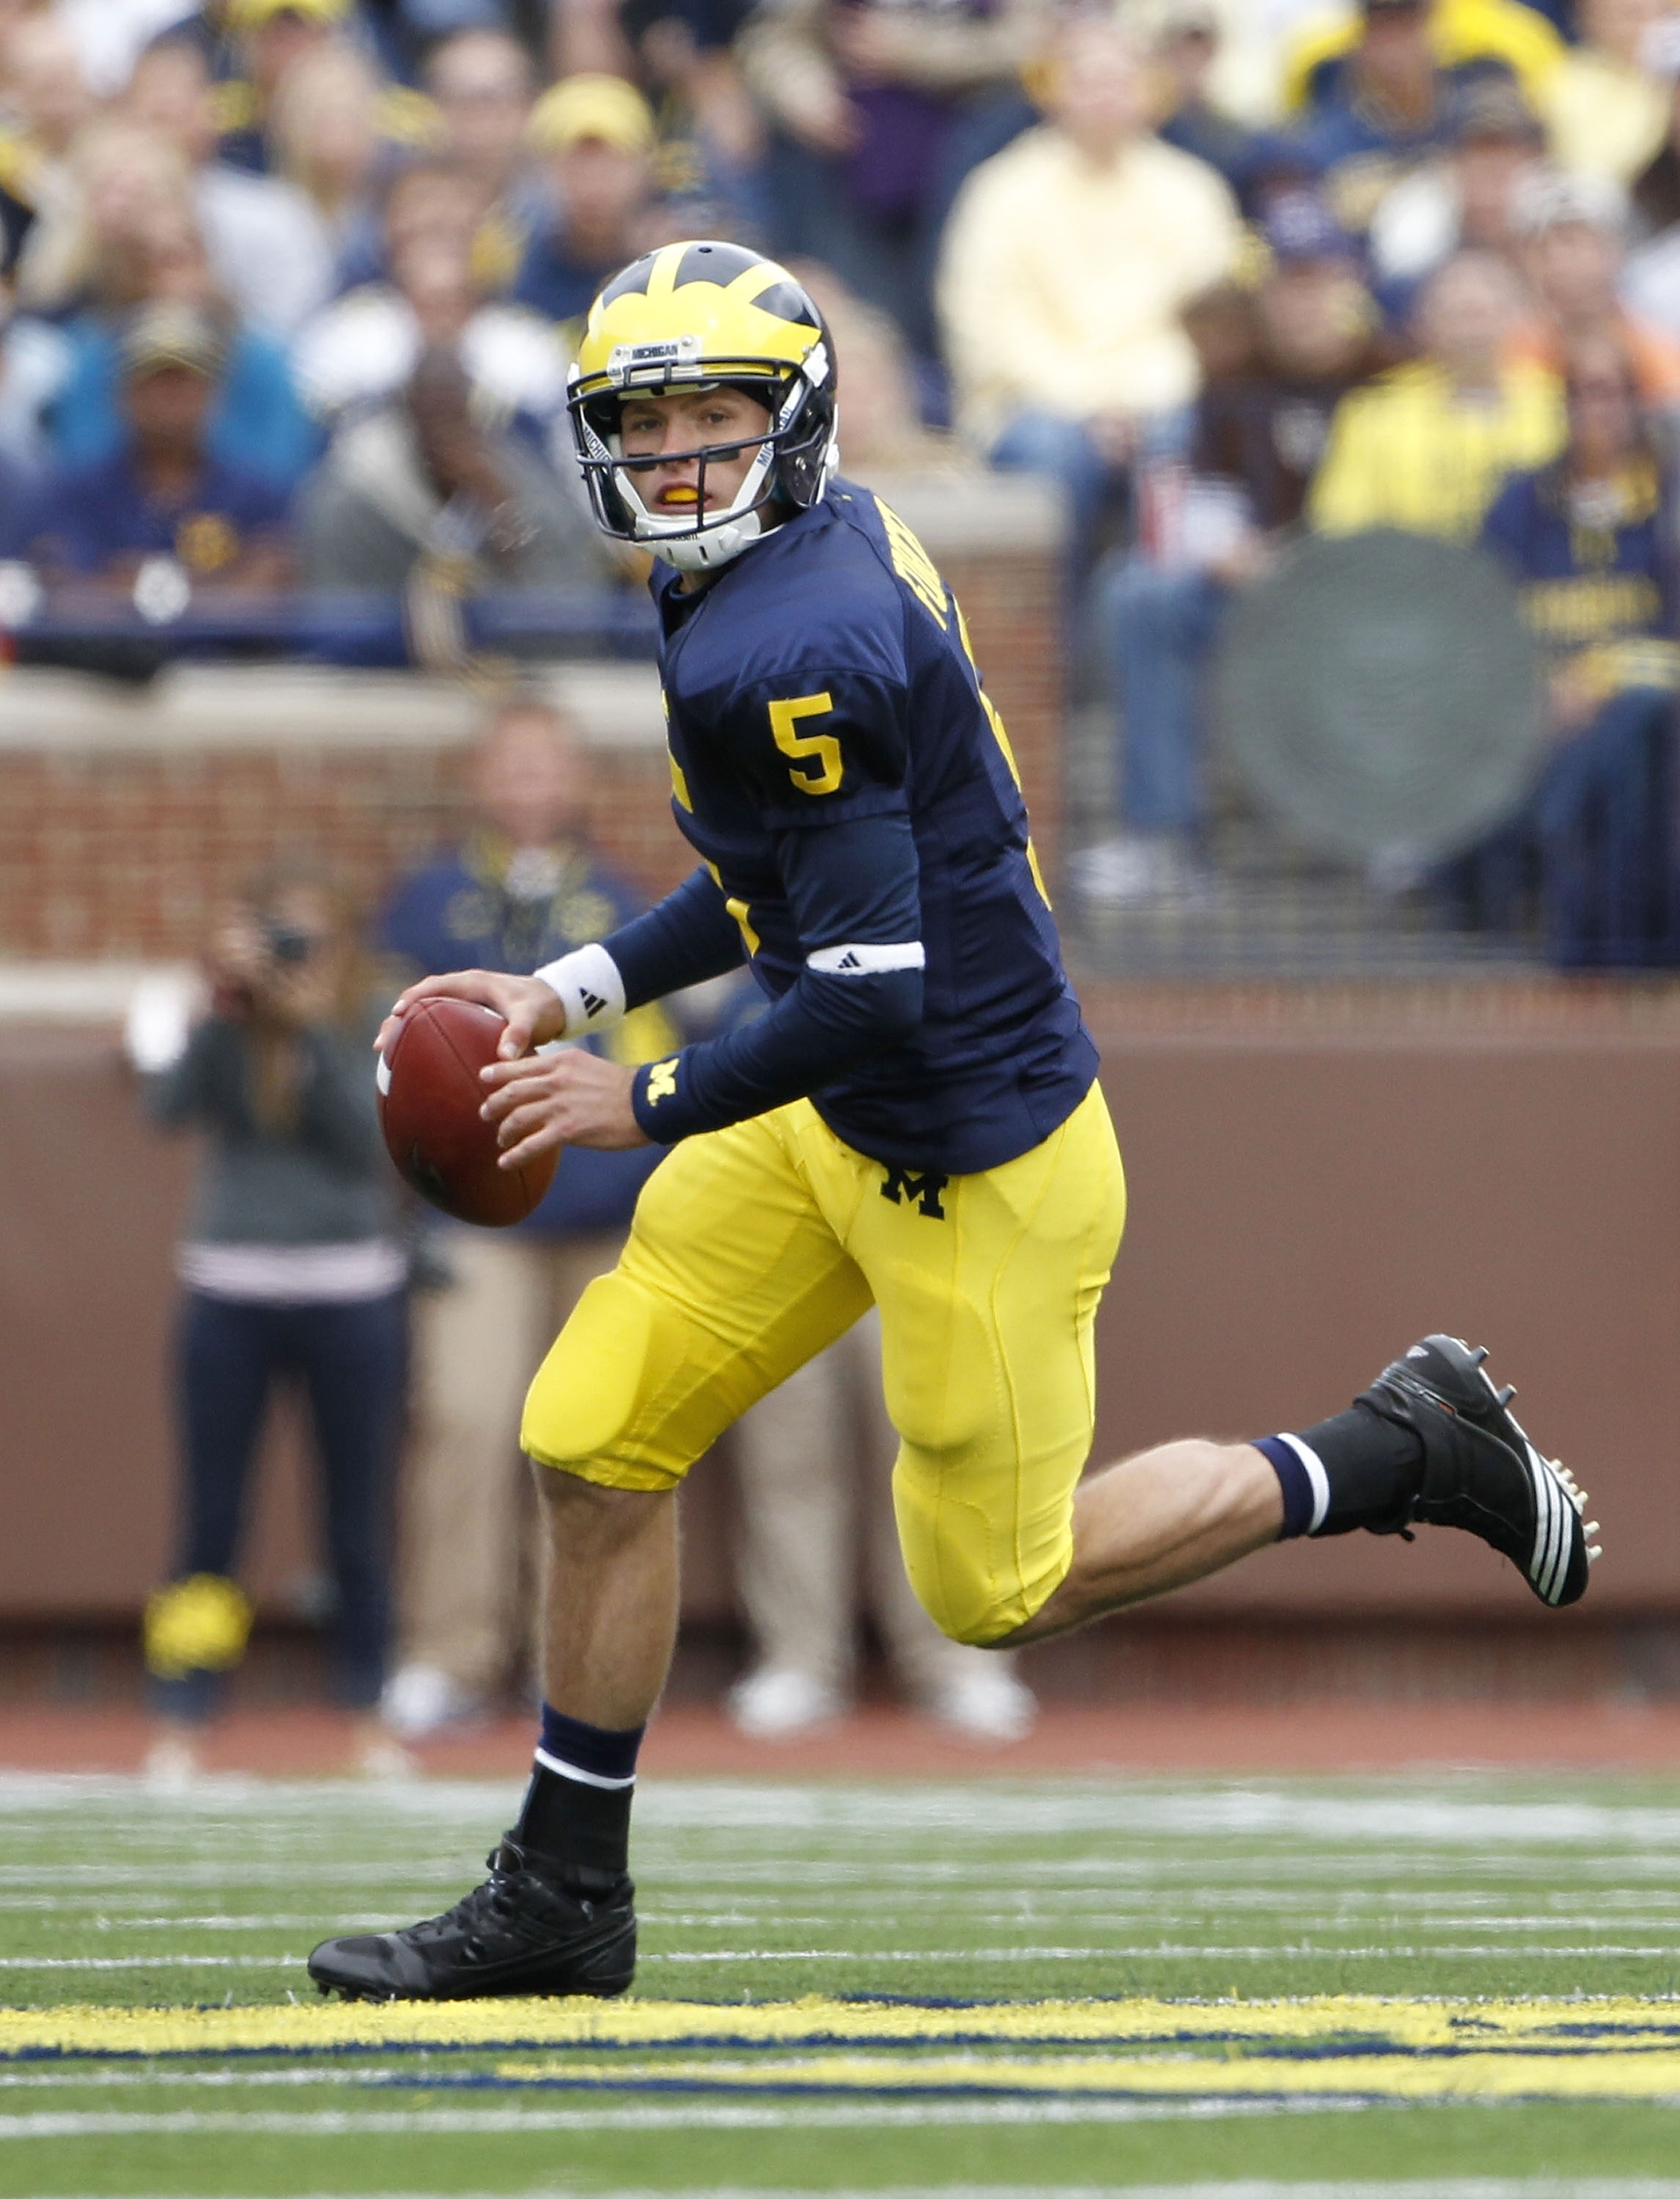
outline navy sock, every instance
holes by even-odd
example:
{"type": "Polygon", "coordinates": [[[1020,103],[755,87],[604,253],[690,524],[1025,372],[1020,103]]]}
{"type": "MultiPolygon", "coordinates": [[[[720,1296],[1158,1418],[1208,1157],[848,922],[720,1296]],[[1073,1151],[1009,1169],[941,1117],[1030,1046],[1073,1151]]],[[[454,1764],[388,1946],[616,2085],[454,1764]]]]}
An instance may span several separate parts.
{"type": "Polygon", "coordinates": [[[1397,1531],[1403,1526],[1407,1507],[1419,1488],[1424,1461],[1423,1440],[1414,1432],[1357,1402],[1346,1410],[1299,1433],[1257,1438],[1256,1445],[1277,1473],[1283,1496],[1284,1519],[1279,1539],[1341,1534],[1365,1527],[1375,1531],[1397,1531]]]}
{"type": "Polygon", "coordinates": [[[607,1730],[568,1717],[544,1703],[540,1736],[529,1785],[512,1837],[547,1874],[587,1883],[597,1873],[615,1880],[625,1875],[637,1753],[645,1729],[607,1730]]]}

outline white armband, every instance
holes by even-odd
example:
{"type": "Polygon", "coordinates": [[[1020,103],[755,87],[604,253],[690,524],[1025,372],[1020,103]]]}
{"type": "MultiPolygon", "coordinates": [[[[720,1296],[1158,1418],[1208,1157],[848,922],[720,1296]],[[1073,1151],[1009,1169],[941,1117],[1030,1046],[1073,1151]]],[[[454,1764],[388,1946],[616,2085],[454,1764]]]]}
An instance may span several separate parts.
{"type": "Polygon", "coordinates": [[[853,943],[819,948],[807,956],[808,967],[820,974],[849,976],[922,969],[925,966],[925,947],[920,940],[897,943],[853,943]]]}
{"type": "Polygon", "coordinates": [[[538,969],[534,975],[552,990],[561,1000],[565,1018],[564,1034],[569,1039],[585,1035],[619,1021],[627,1011],[623,981],[616,964],[603,946],[593,942],[538,969]]]}

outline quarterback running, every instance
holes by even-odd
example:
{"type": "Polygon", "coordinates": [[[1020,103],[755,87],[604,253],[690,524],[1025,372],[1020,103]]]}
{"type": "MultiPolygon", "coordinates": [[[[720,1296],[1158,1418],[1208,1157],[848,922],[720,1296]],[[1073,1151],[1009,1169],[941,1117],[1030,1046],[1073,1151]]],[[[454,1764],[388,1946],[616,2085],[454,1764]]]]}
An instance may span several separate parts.
{"type": "Polygon", "coordinates": [[[1124,1222],[1124,1183],[1091,1041],[1065,971],[1006,730],[982,683],[959,606],[916,537],[884,502],[837,472],[836,361],[819,311],[786,270],[733,243],[669,244],[627,266],[595,300],[570,379],[569,418],[596,522],[609,536],[653,552],[674,814],[699,866],[652,912],[528,977],[467,971],[410,988],[393,1018],[433,994],[478,1000],[507,1018],[484,1101],[508,1166],[557,1146],[671,1147],[642,1194],[621,1264],[588,1288],[530,1386],[522,1432],[544,1499],[545,1700],[532,1776],[517,1822],[491,1854],[489,1878],[444,1915],[400,1930],[326,1941],[308,1965],[321,1989],[374,1998],[622,1992],[636,1953],[627,1840],[638,1747],[672,1654],[678,1610],[676,1490],[689,1466],[748,1408],[878,1304],[888,1408],[900,1439],[893,1501],[908,1578],[938,1624],[969,1644],[1024,1645],[1205,1575],[1282,1537],[1456,1526],[1505,1554],[1545,1605],[1569,1605],[1586,1589],[1592,1532],[1574,1483],[1529,1440],[1473,1350],[1438,1334],[1403,1352],[1345,1412],[1252,1442],[1175,1441],[1082,1479],[1094,1427],[1093,1323],[1124,1222]],[[758,1020],[634,1070],[577,1047],[534,1051],[745,962],[769,1001],[758,1020]]]}

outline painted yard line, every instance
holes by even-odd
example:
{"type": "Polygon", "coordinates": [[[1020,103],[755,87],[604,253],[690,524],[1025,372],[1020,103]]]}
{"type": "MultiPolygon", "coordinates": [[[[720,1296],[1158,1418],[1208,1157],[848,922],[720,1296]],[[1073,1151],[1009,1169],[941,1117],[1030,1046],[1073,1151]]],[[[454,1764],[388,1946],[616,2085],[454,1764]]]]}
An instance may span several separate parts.
{"type": "MultiPolygon", "coordinates": [[[[1234,2062],[1110,2056],[998,2057],[825,2054],[739,2062],[725,2059],[633,2064],[507,2063],[493,2073],[446,2074],[429,2068],[323,2068],[284,2071],[40,2073],[34,2084],[86,2090],[120,2084],[221,2091],[299,2086],[414,2091],[439,2094],[481,2092],[734,2095],[1033,2097],[1237,2098],[1337,2094],[1362,2100],[1608,2099],[1666,2103],[1680,2099],[1680,2052],[1644,2056],[1618,2053],[1578,2056],[1472,2054],[1442,2062],[1369,2054],[1345,2057],[1328,2068],[1321,2061],[1253,2056],[1234,2062]]],[[[39,2114],[0,2115],[0,2138],[10,2124],[38,2122],[39,2114]]]]}
{"type": "Polygon", "coordinates": [[[585,2131],[847,2129],[976,2125],[1066,2125],[1193,2120],[1346,2111],[1368,2103],[1342,2097],[1227,2100],[1206,2098],[1170,2102],[1059,2098],[829,2104],[803,2097],[787,2107],[742,2103],[662,2106],[639,2101],[623,2108],[551,2110],[433,2109],[397,2113],[348,2114],[334,2111],[245,2115],[235,2111],[47,2114],[0,2118],[0,2140],[188,2135],[296,2137],[489,2135],[585,2131]]]}
{"type": "Polygon", "coordinates": [[[1522,1946],[1469,1943],[1378,1944],[1350,1946],[1328,1937],[1317,1941],[1279,1941],[1240,1945],[1194,1942],[1088,1943],[1075,1945],[1021,1945],[955,1949],[893,1949],[865,1953],[855,1948],[643,1951],[642,1966],[661,1962],[680,1964],[812,1961],[865,1961],[873,1963],[1082,1961],[1094,1957],[1145,1959],[1218,1958],[1267,1960],[1282,1957],[1383,1960],[1455,1957],[1527,1960],[1551,1957],[1662,1957],[1680,1952],[1677,1944],[1640,1945],[1614,1943],[1537,1944],[1522,1946]]]}
{"type": "MultiPolygon", "coordinates": [[[[204,1915],[128,1916],[117,1913],[89,1918],[86,1900],[65,1904],[85,1925],[91,1922],[101,1933],[116,1936],[131,1932],[168,1930],[235,1932],[312,1930],[323,1924],[323,1915],[204,1915]]],[[[380,1929],[389,1922],[386,1910],[356,1916],[335,1909],[331,1913],[331,1924],[337,1929],[380,1929]]],[[[758,1918],[737,1917],[727,1920],[731,1925],[760,1922],[758,1918]]],[[[0,1910],[25,1906],[21,1904],[0,1903],[0,1910]]],[[[644,1910],[641,1922],[650,1921],[644,1910]]]]}
{"type": "Polygon", "coordinates": [[[224,2088],[354,2085],[389,2082],[392,2072],[384,2065],[328,2066],[273,2069],[160,2070],[154,2068],[114,2068],[0,2071],[0,2089],[71,2089],[124,2087],[224,2088]]]}
{"type": "MultiPolygon", "coordinates": [[[[1232,1944],[1187,1941],[1117,1943],[1095,1940],[1073,1945],[1028,1944],[979,1948],[902,1948],[865,1951],[855,1946],[789,1949],[663,1950],[645,1946],[640,1957],[643,1971],[656,1964],[690,1965],[810,1962],[878,1964],[1076,1962],[1097,1958],[1138,1960],[1231,1959],[1432,1960],[1448,1957],[1524,1961],[1553,1958],[1659,1958],[1680,1954],[1680,1941],[1650,1944],[1610,1942],[1505,1944],[1439,1942],[1350,1945],[1327,1936],[1318,1939],[1232,1944]]],[[[162,1951],[121,1956],[0,1956],[0,1971],[112,1971],[166,1969],[294,1969],[305,1963],[304,1951],[271,1956],[162,1951]]],[[[390,1920],[382,1917],[308,1919],[308,1929],[387,1929],[390,1920]]]]}
{"type": "MultiPolygon", "coordinates": [[[[1363,1783],[1363,1791],[1326,1791],[1315,1782],[1140,1782],[1117,1777],[1073,1782],[986,1782],[987,1838],[1095,1831],[1107,1837],[1231,1834],[1348,1842],[1591,1845],[1619,1840],[1642,1848],[1680,1846],[1680,1807],[1548,1799],[1496,1799],[1425,1787],[1405,1776],[1363,1783]]],[[[639,1791],[639,1821],[646,1828],[766,1832],[794,1830],[830,1839],[849,1832],[912,1829],[973,1838],[974,1788],[971,1782],[913,1788],[888,1784],[660,1780],[656,1774],[639,1791]]],[[[0,1778],[0,1811],[26,1811],[53,1801],[85,1812],[90,1800],[108,1795],[131,1834],[137,1799],[174,1825],[194,1815],[299,1814],[317,1821],[346,1800],[369,1820],[476,1823],[485,1808],[502,1806],[518,1782],[419,1782],[381,1792],[376,1808],[363,1791],[327,1782],[262,1782],[242,1778],[207,1782],[203,1795],[149,1799],[137,1779],[0,1778]]]]}
{"type": "MultiPolygon", "coordinates": [[[[1011,1913],[1053,1912],[1070,1917],[1200,1915],[1211,1911],[1314,1917],[1423,1912],[1442,1925],[1517,1929],[1536,1916],[1578,1915],[1584,1904],[1578,1887],[1535,1895],[1516,1890],[1420,1887],[1350,1887],[1327,1893],[1316,1881],[1310,1887],[1245,1883],[1228,1887],[1205,1882],[1229,1865],[1216,1855],[1180,1890],[1134,1870],[1082,1865],[1076,1873],[1028,1857],[1012,1865],[1011,1913]]],[[[157,1873],[131,1874],[142,1894],[106,1891],[100,1909],[125,1927],[267,1921],[280,1926],[302,1921],[264,1911],[203,1915],[157,1909],[170,1890],[155,1881],[169,1867],[160,1863],[157,1873]]],[[[691,1888],[684,1873],[655,1859],[656,1899],[686,1894],[688,1908],[643,1911],[644,1919],[672,1923],[747,1921],[738,1896],[715,1893],[716,1874],[697,1874],[691,1888]]],[[[947,1908],[1000,1913],[995,1862],[954,1874],[942,1866],[921,1871],[906,1859],[895,1874],[937,1888],[947,1908]]],[[[1599,1887],[1590,1898],[1590,1910],[1657,1929],[1680,1925],[1680,1893],[1644,1888],[1599,1887]]],[[[0,1895],[0,1914],[86,1914],[90,1896],[87,1890],[72,1893],[30,1893],[0,1895]]],[[[754,1922],[767,1910],[784,1922],[812,1921],[783,1903],[808,1898],[805,1887],[784,1894],[768,1871],[741,1879],[755,1889],[754,1922]]],[[[871,1899],[867,1873],[849,1873],[820,1913],[825,1916],[855,1906],[884,1921],[898,1920],[871,1899]]],[[[285,1873],[253,1875],[253,1887],[268,1892],[285,1873]]],[[[923,1912],[914,1904],[901,1913],[907,1919],[923,1912]]],[[[55,1864],[44,1861],[39,1875],[53,1873],[55,1864]]]]}
{"type": "Polygon", "coordinates": [[[761,2094],[765,2093],[1147,2097],[1235,2097],[1330,2094],[1394,2101],[1590,2100],[1680,2104],[1680,2052],[1619,2052],[1578,2054],[1472,2053],[1439,2059],[1373,2053],[1329,2058],[1252,2055],[1230,2060],[1187,2055],[1012,2057],[825,2054],[736,2063],[723,2059],[557,2069],[552,2065],[509,2063],[495,2074],[445,2077],[413,2068],[392,2080],[417,2090],[479,2091],[526,2087],[533,2090],[761,2094]]]}
{"type": "MultiPolygon", "coordinates": [[[[774,2199],[1115,2199],[1122,2193],[1124,2199],[1680,2199],[1680,2181],[1644,2179],[1431,2179],[1397,2183],[1354,2182],[1283,2184],[1256,2180],[1163,2185],[961,2185],[823,2188],[796,2190],[778,2184],[774,2199]]],[[[733,2186],[685,2190],[680,2199],[765,2199],[765,2186],[733,2186]]],[[[554,2186],[544,2185],[520,2193],[452,2193],[451,2199],[557,2199],[554,2186]]],[[[668,2187],[659,2191],[640,2189],[596,2192],[591,2199],[674,2199],[668,2187]]],[[[434,2194],[385,2194],[385,2199],[434,2199],[434,2194]]],[[[339,2199],[339,2196],[317,2190],[298,2199],[339,2199]]]]}
{"type": "Polygon", "coordinates": [[[1248,2001],[1129,1998],[968,2003],[823,1999],[750,2004],[690,2001],[510,2000],[371,2004],[318,2001],[217,2009],[68,2007],[0,2009],[0,2056],[208,2055],[415,2048],[465,2050],[973,2045],[1153,2048],[1234,2042],[1292,2049],[1352,2044],[1415,2053],[1485,2048],[1601,2052],[1625,2045],[1680,2050],[1680,1998],[1455,1998],[1330,1995],[1248,2001]]]}
{"type": "Polygon", "coordinates": [[[0,1970],[96,1971],[149,1970],[166,1968],[267,1969],[301,1967],[306,1958],[302,1954],[277,1957],[164,1953],[117,1957],[0,1957],[0,1970]]]}
{"type": "MultiPolygon", "coordinates": [[[[793,2190],[778,2184],[774,2199],[1114,2199],[1123,2191],[1123,2199],[1680,2199],[1680,2181],[1645,2179],[1431,2179],[1397,2183],[1355,2182],[1287,2184],[1255,2180],[1166,2185],[976,2185],[901,2186],[793,2190]]],[[[765,2199],[764,2186],[733,2186],[685,2190],[680,2199],[765,2199]]],[[[556,2199],[555,2187],[545,2184],[521,2193],[452,2193],[452,2199],[556,2199]]],[[[657,2191],[643,2189],[596,2192],[592,2199],[674,2199],[668,2188],[657,2191]]],[[[387,2194],[384,2199],[434,2199],[434,2194],[387,2194]]],[[[298,2199],[339,2199],[339,2196],[318,2190],[298,2199]]]]}
{"type": "MultiPolygon", "coordinates": [[[[1399,2183],[1350,2181],[1283,2184],[1260,2180],[1207,2182],[1169,2185],[961,2185],[959,2199],[1114,2199],[1123,2190],[1123,2199],[1680,2199],[1680,2181],[1649,2179],[1419,2179],[1399,2183]]],[[[779,2184],[775,2199],[958,2199],[957,2186],[879,2186],[792,2190],[779,2184]]],[[[732,2186],[685,2190],[680,2199],[764,2199],[764,2186],[732,2186]]],[[[451,2193],[451,2199],[556,2199],[555,2187],[546,2184],[519,2192],[451,2193]]],[[[595,2192],[591,2199],[674,2199],[668,2187],[657,2191],[644,2188],[595,2192]]],[[[383,2199],[434,2199],[434,2194],[388,2193],[383,2199]]],[[[340,2195],[317,2190],[298,2199],[340,2199],[340,2195]]]]}
{"type": "MultiPolygon", "coordinates": [[[[1680,1952],[1674,1945],[1373,1945],[1350,1948],[1328,1939],[1318,1945],[1280,1943],[1245,1945],[1167,1944],[868,1951],[855,1948],[643,1951],[639,1963],[644,1973],[661,1964],[685,1965],[823,1963],[876,1967],[881,1964],[1073,1962],[1097,1959],[1158,1960],[1194,1958],[1263,1961],[1278,1958],[1339,1960],[1434,1959],[1446,1956],[1529,1961],[1554,1957],[1665,1957],[1680,1952]]],[[[303,1969],[306,1955],[301,1951],[277,1956],[173,1953],[105,1957],[0,1957],[0,1971],[108,1972],[166,1969],[303,1969]]]]}

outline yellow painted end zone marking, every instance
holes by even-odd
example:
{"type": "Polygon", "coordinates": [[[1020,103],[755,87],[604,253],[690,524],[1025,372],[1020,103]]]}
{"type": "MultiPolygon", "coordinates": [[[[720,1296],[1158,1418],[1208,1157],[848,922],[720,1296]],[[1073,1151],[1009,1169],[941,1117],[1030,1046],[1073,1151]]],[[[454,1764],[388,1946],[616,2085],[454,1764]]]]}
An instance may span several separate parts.
{"type": "Polygon", "coordinates": [[[1613,2049],[1578,2054],[1472,2053],[1438,2059],[1380,2055],[1284,2059],[1262,2055],[1214,2057],[1181,2052],[1170,2057],[1120,2053],[1070,2057],[1052,2054],[1030,2060],[975,2053],[963,2056],[862,2056],[846,2053],[696,2061],[521,2062],[501,2065],[494,2074],[505,2083],[534,2087],[576,2085],[616,2089],[673,2087],[720,2092],[795,2091],[898,2094],[943,2091],[1135,2097],[1377,2096],[1409,2099],[1553,2097],[1680,2101],[1680,2050],[1645,2052],[1613,2049]]]}
{"type": "Polygon", "coordinates": [[[820,1999],[742,2005],[633,2000],[494,2000],[452,2004],[315,2004],[212,2009],[65,2008],[0,2010],[0,2059],[26,2055],[201,2055],[231,2052],[307,2053],[348,2048],[669,2048],[697,2044],[782,2048],[822,2044],[911,2046],[958,2043],[1131,2046],[1234,2040],[1298,2048],[1350,2039],[1401,2053],[1470,2046],[1594,2056],[1636,2044],[1680,2044],[1680,1999],[1415,2000],[1325,1996],[1285,2001],[1193,2003],[1149,2000],[1012,2003],[952,2008],[820,1999]]]}

